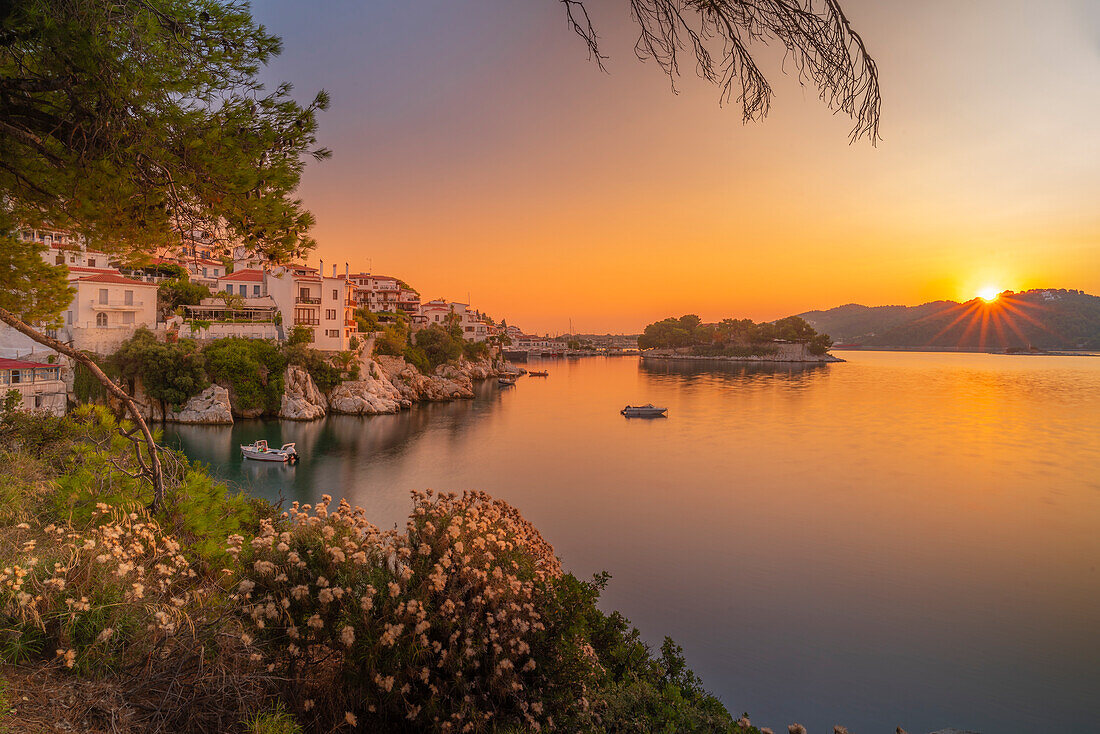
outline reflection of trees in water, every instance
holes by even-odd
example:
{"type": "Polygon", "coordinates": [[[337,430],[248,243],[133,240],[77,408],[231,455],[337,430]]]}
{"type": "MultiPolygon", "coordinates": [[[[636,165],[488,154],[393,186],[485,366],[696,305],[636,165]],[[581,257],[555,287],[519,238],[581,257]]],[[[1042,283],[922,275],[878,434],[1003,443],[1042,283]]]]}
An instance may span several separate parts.
{"type": "Polygon", "coordinates": [[[696,382],[752,383],[779,380],[799,389],[828,376],[829,363],[789,363],[741,362],[710,360],[642,360],[638,362],[640,370],[649,380],[659,383],[673,382],[690,384],[696,382]]]}
{"type": "Polygon", "coordinates": [[[253,494],[275,501],[280,499],[313,502],[324,492],[342,497],[351,486],[362,484],[367,463],[379,459],[400,461],[402,455],[415,451],[425,435],[431,430],[432,439],[455,443],[468,439],[472,425],[493,413],[502,395],[491,380],[475,383],[475,400],[420,404],[392,415],[366,416],[332,415],[318,421],[245,420],[229,426],[174,425],[165,427],[165,444],[180,448],[191,458],[209,464],[217,476],[253,494]],[[243,460],[239,446],[265,438],[272,447],[294,441],[301,458],[297,465],[243,460]]]}

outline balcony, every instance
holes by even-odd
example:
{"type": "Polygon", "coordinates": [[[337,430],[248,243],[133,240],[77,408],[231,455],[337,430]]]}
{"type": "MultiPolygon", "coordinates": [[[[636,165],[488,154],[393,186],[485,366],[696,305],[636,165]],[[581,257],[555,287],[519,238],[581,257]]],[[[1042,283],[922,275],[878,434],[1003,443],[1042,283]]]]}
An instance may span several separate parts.
{"type": "Polygon", "coordinates": [[[298,304],[320,305],[321,301],[321,297],[298,296],[294,301],[298,304]]]}
{"type": "Polygon", "coordinates": [[[306,317],[296,316],[293,322],[297,325],[311,325],[316,326],[320,325],[320,319],[316,317],[306,317]]]}
{"type": "Polygon", "coordinates": [[[93,299],[90,303],[91,308],[98,311],[109,310],[137,310],[143,307],[144,302],[140,300],[133,300],[128,303],[121,299],[103,301],[98,299],[93,299]]]}

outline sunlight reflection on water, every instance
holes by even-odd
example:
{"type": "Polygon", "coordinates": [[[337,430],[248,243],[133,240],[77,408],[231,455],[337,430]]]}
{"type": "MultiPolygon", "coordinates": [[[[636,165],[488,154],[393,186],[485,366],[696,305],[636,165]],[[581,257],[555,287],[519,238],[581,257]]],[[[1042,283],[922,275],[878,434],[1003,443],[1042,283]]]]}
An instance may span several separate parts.
{"type": "Polygon", "coordinates": [[[1100,358],[954,354],[844,352],[849,363],[802,369],[648,363],[628,358],[547,362],[550,378],[525,378],[507,393],[485,381],[477,399],[371,418],[337,417],[310,424],[249,421],[230,427],[169,426],[165,439],[213,466],[217,473],[267,497],[315,501],[324,491],[361,505],[383,527],[405,520],[409,488],[482,489],[516,504],[546,535],[570,570],[582,575],[605,569],[613,574],[604,607],[621,609],[653,643],[668,633],[684,646],[690,663],[736,713],[748,710],[755,723],[779,729],[796,720],[819,732],[840,722],[857,731],[926,731],[951,726],[992,733],[1093,730],[1100,711],[1100,576],[1100,358]],[[242,462],[237,445],[263,437],[275,445],[296,440],[303,462],[295,468],[242,462]],[[668,405],[668,419],[624,420],[617,412],[625,403],[668,405]]]}

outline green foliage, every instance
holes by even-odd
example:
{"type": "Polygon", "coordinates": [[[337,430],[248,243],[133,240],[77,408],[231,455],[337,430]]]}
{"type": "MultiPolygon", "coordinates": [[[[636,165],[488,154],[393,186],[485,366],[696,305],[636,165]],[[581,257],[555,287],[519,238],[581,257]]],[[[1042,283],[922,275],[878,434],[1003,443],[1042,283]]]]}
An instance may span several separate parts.
{"type": "Polygon", "coordinates": [[[324,392],[329,392],[345,377],[346,372],[331,363],[329,359],[319,351],[300,344],[286,346],[284,350],[288,364],[293,364],[303,367],[309,374],[319,389],[324,392]]]}
{"type": "Polygon", "coordinates": [[[214,340],[203,348],[207,374],[215,382],[229,386],[233,393],[236,408],[246,411],[277,412],[281,403],[283,388],[283,376],[287,360],[278,344],[269,340],[234,338],[214,340]]]}
{"type": "Polygon", "coordinates": [[[460,329],[457,336],[453,333],[458,329],[457,324],[451,324],[446,328],[433,324],[416,332],[414,339],[414,346],[422,350],[429,364],[433,370],[442,364],[456,360],[463,355],[463,342],[460,329]]]}
{"type": "Polygon", "coordinates": [[[482,342],[466,341],[464,339],[461,345],[463,356],[466,360],[474,361],[488,358],[489,354],[489,348],[487,342],[482,342]]]}
{"type": "Polygon", "coordinates": [[[402,356],[409,345],[409,332],[406,322],[396,321],[385,326],[382,330],[382,334],[375,339],[373,354],[378,355],[402,356]]]}
{"type": "Polygon", "coordinates": [[[725,319],[715,324],[703,324],[697,315],[685,315],[678,319],[670,318],[648,325],[637,341],[641,349],[655,348],[676,349],[691,348],[691,353],[703,356],[720,356],[743,357],[770,355],[779,352],[773,342],[782,341],[808,344],[810,353],[823,355],[832,344],[827,335],[820,335],[802,318],[794,316],[771,322],[754,323],[751,319],[725,319]]]}
{"type": "Polygon", "coordinates": [[[281,703],[273,709],[255,714],[245,724],[245,734],[302,734],[303,730],[291,713],[290,714],[281,703]]]}
{"type": "Polygon", "coordinates": [[[158,288],[158,308],[162,319],[184,305],[198,305],[205,298],[209,298],[211,294],[209,288],[205,285],[193,282],[183,277],[162,282],[158,288]]]}
{"type": "Polygon", "coordinates": [[[193,340],[182,340],[172,343],[160,342],[149,329],[141,328],[110,357],[110,361],[122,377],[132,380],[139,379],[148,395],[165,406],[180,406],[210,385],[205,371],[203,354],[193,340]]]}
{"type": "MultiPolygon", "coordinates": [[[[15,220],[5,212],[0,196],[0,308],[6,309],[26,323],[40,323],[52,327],[61,326],[61,314],[70,303],[75,293],[66,280],[67,268],[45,263],[40,254],[43,246],[38,243],[21,241],[15,230],[15,220]]],[[[7,193],[3,185],[5,173],[0,165],[0,192],[7,193]]],[[[1,132],[0,140],[7,140],[1,132]]],[[[0,163],[4,154],[0,153],[0,163]]]]}
{"type": "Polygon", "coordinates": [[[697,315],[685,315],[678,319],[670,318],[648,325],[638,340],[639,348],[643,349],[654,348],[670,348],[685,347],[697,343],[697,336],[696,331],[701,322],[697,315]]]}
{"type": "Polygon", "coordinates": [[[300,345],[307,345],[312,343],[314,339],[312,329],[303,325],[296,325],[290,330],[287,341],[288,346],[292,347],[300,345]]]}
{"type": "Polygon", "coordinates": [[[23,402],[22,394],[17,390],[13,389],[9,389],[4,396],[2,403],[0,403],[0,421],[6,420],[9,414],[14,413],[23,402]]]}
{"type": "Polygon", "coordinates": [[[359,333],[369,334],[379,330],[379,319],[375,314],[365,307],[357,307],[354,312],[354,318],[357,324],[359,333]]]}
{"type": "Polygon", "coordinates": [[[7,5],[2,18],[5,37],[19,41],[0,43],[0,84],[6,96],[0,110],[0,186],[15,220],[33,225],[43,222],[85,233],[91,246],[127,261],[136,260],[160,246],[179,244],[176,222],[182,217],[194,229],[221,230],[277,260],[286,260],[315,245],[308,232],[314,220],[295,195],[306,156],[325,158],[329,151],[316,148],[316,112],[329,104],[324,92],[304,107],[295,102],[286,83],[266,93],[260,81],[260,70],[280,51],[280,40],[254,21],[247,4],[190,0],[150,0],[144,3],[97,0],[69,3],[28,0],[7,5]]]}

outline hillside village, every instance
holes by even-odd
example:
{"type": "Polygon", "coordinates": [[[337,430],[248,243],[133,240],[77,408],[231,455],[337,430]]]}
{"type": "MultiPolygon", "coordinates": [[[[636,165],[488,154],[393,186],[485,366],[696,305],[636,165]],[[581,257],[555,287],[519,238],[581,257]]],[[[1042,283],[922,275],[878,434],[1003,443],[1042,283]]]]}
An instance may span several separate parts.
{"type": "MultiPolygon", "coordinates": [[[[221,247],[201,231],[182,237],[180,245],[141,266],[129,266],[85,246],[81,237],[55,230],[21,229],[20,239],[39,244],[45,262],[66,267],[73,297],[59,328],[46,330],[49,335],[79,350],[105,357],[112,354],[144,328],[166,343],[189,338],[201,343],[234,338],[287,342],[293,337],[326,356],[354,353],[370,361],[372,340],[386,323],[402,322],[411,334],[432,325],[458,327],[464,342],[494,344],[518,349],[539,348],[549,338],[527,335],[517,326],[495,321],[469,304],[440,299],[422,301],[419,292],[398,277],[351,271],[350,264],[338,265],[272,265],[244,247],[221,247]],[[180,281],[208,288],[209,294],[167,309],[161,285],[180,281]]],[[[72,375],[65,359],[5,324],[0,324],[0,390],[20,392],[24,408],[63,414],[72,394],[72,375]]]]}

